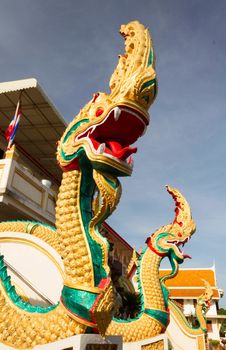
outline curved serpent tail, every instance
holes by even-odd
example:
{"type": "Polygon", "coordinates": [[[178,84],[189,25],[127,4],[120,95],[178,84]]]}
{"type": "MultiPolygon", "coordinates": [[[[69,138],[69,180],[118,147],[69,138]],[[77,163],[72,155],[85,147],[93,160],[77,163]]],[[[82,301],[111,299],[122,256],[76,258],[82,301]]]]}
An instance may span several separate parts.
{"type": "Polygon", "coordinates": [[[10,278],[7,273],[6,267],[3,260],[3,256],[0,257],[0,306],[1,310],[0,317],[0,342],[12,347],[24,349],[29,349],[34,347],[34,346],[51,342],[77,334],[85,333],[87,327],[77,322],[67,315],[65,308],[60,304],[52,306],[46,308],[38,306],[34,306],[29,303],[23,301],[16,292],[11,283],[10,278]]]}
{"type": "MultiPolygon", "coordinates": [[[[16,221],[9,221],[1,222],[0,225],[0,232],[17,232],[29,234],[34,235],[47,243],[57,250],[58,246],[58,238],[57,240],[58,235],[57,235],[55,227],[36,221],[14,220],[16,221]]],[[[1,239],[0,237],[0,241],[1,243],[1,239]]]]}

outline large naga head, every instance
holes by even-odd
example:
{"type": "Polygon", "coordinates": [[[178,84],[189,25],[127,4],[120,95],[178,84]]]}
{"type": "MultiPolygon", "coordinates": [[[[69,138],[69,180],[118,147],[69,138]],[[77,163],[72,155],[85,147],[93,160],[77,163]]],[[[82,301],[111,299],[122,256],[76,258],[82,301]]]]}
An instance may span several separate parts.
{"type": "Polygon", "coordinates": [[[156,97],[157,87],[155,68],[155,63],[151,38],[148,30],[143,25],[136,21],[132,21],[126,25],[122,25],[120,31],[125,40],[125,54],[119,56],[119,61],[110,81],[110,93],[108,94],[99,92],[94,95],[92,99],[80,112],[68,126],[58,145],[57,158],[61,167],[65,170],[79,169],[80,156],[85,154],[92,164],[93,168],[101,171],[119,176],[131,175],[133,164],[132,155],[137,149],[131,146],[139,137],[143,135],[149,122],[148,109],[156,97]]]}

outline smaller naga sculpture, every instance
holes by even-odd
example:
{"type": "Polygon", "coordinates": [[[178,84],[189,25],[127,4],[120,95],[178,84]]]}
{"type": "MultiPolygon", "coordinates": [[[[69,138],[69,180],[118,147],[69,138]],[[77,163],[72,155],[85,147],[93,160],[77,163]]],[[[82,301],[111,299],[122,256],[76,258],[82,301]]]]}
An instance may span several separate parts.
{"type": "Polygon", "coordinates": [[[207,281],[203,279],[205,289],[202,295],[197,299],[197,303],[195,309],[195,318],[198,324],[197,327],[191,327],[191,326],[178,306],[172,301],[169,302],[170,306],[170,309],[174,310],[176,313],[177,317],[182,319],[183,321],[184,327],[190,330],[191,334],[195,331],[195,334],[202,334],[207,332],[207,326],[206,315],[211,305],[211,302],[213,294],[213,290],[212,290],[210,285],[207,281]]]}
{"type": "Polygon", "coordinates": [[[106,334],[110,335],[115,334],[122,335],[124,342],[131,342],[155,336],[164,332],[169,322],[169,315],[168,300],[169,292],[165,285],[166,280],[175,276],[178,271],[178,265],[182,263],[187,256],[180,250],[179,246],[184,245],[195,231],[195,225],[192,219],[190,208],[185,199],[178,190],[167,185],[167,190],[172,196],[176,205],[175,211],[176,215],[173,223],[162,227],[155,231],[146,241],[147,247],[143,252],[139,258],[137,272],[139,292],[141,297],[141,309],[139,315],[134,319],[125,320],[113,319],[108,328],[106,334]],[[171,264],[172,270],[170,274],[159,279],[159,270],[162,259],[168,257],[171,264]]]}
{"type": "MultiPolygon", "coordinates": [[[[210,285],[207,281],[203,279],[204,284],[205,288],[201,296],[197,299],[197,303],[195,309],[195,314],[194,319],[196,322],[195,326],[190,323],[186,318],[183,312],[176,304],[176,303],[169,299],[169,307],[171,318],[175,320],[177,325],[179,325],[178,331],[184,333],[184,346],[186,343],[186,349],[194,348],[198,350],[208,349],[207,324],[206,315],[210,307],[213,294],[213,290],[212,290],[210,285]],[[195,344],[191,345],[192,339],[196,339],[195,344]]],[[[173,343],[174,339],[172,334],[171,336],[169,329],[167,331],[170,338],[173,343]]]]}
{"type": "MultiPolygon", "coordinates": [[[[63,171],[63,175],[56,207],[56,229],[37,222],[14,221],[0,223],[0,242],[2,240],[1,233],[8,232],[24,234],[20,241],[26,244],[26,236],[30,234],[56,250],[64,262],[63,280],[64,284],[59,303],[48,307],[35,306],[23,300],[12,285],[2,255],[0,260],[0,342],[15,348],[28,349],[78,334],[97,332],[109,335],[122,335],[124,342],[137,341],[163,333],[168,323],[168,292],[164,285],[164,279],[175,276],[179,264],[184,261],[185,256],[180,250],[179,246],[187,242],[195,230],[195,225],[192,219],[189,205],[179,191],[170,187],[166,188],[176,202],[176,217],[172,224],[162,227],[148,238],[147,247],[139,260],[138,275],[142,303],[140,313],[135,319],[123,321],[111,318],[114,304],[114,296],[108,260],[109,243],[101,234],[101,224],[115,210],[121,195],[121,187],[118,177],[131,175],[133,167],[132,154],[138,150],[131,145],[144,134],[149,122],[148,110],[156,97],[157,87],[153,49],[149,31],[136,20],[121,27],[121,33],[125,39],[125,54],[120,56],[118,65],[110,81],[110,94],[97,92],[68,126],[59,142],[57,150],[57,160],[63,171]],[[165,257],[169,258],[172,268],[170,275],[159,281],[159,266],[161,261],[165,257]],[[93,212],[93,203],[97,192],[101,199],[93,212]]],[[[14,234],[10,241],[18,241],[14,234]]]]}
{"type": "Polygon", "coordinates": [[[199,326],[202,330],[203,332],[207,332],[207,326],[206,315],[211,305],[211,301],[213,296],[213,291],[208,281],[202,279],[204,283],[205,287],[205,289],[202,295],[198,298],[196,307],[195,312],[196,312],[196,316],[199,326]]]}

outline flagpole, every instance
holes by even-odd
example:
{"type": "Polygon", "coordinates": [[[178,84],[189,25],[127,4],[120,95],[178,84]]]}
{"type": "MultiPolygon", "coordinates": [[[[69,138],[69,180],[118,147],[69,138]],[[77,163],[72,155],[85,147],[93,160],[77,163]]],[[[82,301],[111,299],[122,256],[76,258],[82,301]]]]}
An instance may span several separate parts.
{"type": "Polygon", "coordinates": [[[20,104],[20,99],[19,97],[17,104],[15,113],[17,116],[19,108],[20,104]]]}
{"type": "Polygon", "coordinates": [[[21,104],[21,98],[23,91],[24,90],[21,90],[19,96],[16,108],[15,115],[19,114],[18,113],[19,108],[21,104]]]}
{"type": "Polygon", "coordinates": [[[19,96],[18,101],[16,106],[15,115],[18,115],[18,111],[21,104],[21,98],[23,91],[22,89],[19,94],[19,96]]]}
{"type": "MultiPolygon", "coordinates": [[[[17,119],[17,117],[20,105],[20,95],[19,97],[16,108],[14,116],[16,116],[17,119]]],[[[12,141],[10,140],[12,139],[9,139],[7,147],[7,150],[10,150],[13,145],[12,141]]],[[[16,123],[16,120],[15,121],[16,123]]]]}
{"type": "MultiPolygon", "coordinates": [[[[21,90],[19,96],[15,111],[14,118],[15,119],[14,122],[13,129],[16,125],[16,129],[17,129],[16,123],[17,125],[17,119],[19,118],[20,121],[20,117],[19,113],[20,115],[19,109],[21,106],[21,98],[23,90],[21,90]]],[[[14,148],[15,148],[15,144],[12,142],[15,140],[13,140],[15,136],[13,136],[13,139],[9,138],[8,140],[7,151],[8,149],[9,151],[14,144],[14,148]]],[[[14,131],[16,132],[16,130],[14,131]]]]}

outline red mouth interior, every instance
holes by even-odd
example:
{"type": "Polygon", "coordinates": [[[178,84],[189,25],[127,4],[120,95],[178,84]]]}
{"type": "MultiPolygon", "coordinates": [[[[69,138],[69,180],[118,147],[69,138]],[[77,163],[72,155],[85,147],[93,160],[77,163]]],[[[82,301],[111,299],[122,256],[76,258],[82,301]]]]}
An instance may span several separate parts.
{"type": "Polygon", "coordinates": [[[117,121],[115,120],[114,115],[114,110],[111,111],[109,115],[104,122],[96,126],[94,130],[92,129],[87,130],[87,132],[78,137],[80,139],[84,137],[89,137],[96,151],[99,147],[103,143],[104,152],[103,153],[108,154],[120,160],[124,161],[132,154],[137,152],[137,148],[129,146],[132,144],[143,134],[145,128],[145,124],[139,116],[134,115],[134,111],[130,111],[130,109],[124,107],[121,109],[121,113],[117,121]]]}

